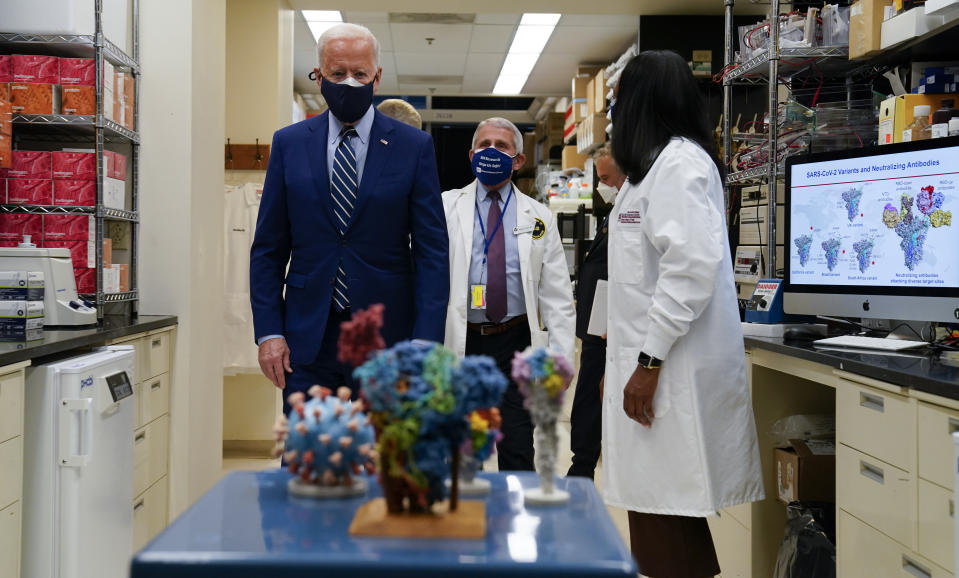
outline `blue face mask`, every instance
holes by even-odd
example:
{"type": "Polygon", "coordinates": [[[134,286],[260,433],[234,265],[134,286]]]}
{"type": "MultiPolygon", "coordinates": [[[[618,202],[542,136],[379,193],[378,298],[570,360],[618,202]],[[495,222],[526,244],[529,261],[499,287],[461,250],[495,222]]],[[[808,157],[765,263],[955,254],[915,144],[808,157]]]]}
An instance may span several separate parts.
{"type": "Polygon", "coordinates": [[[368,110],[372,103],[374,91],[374,82],[363,85],[351,77],[340,83],[332,83],[325,78],[321,78],[321,93],[328,105],[331,113],[339,120],[344,123],[353,123],[360,119],[368,110]]]}
{"type": "Polygon", "coordinates": [[[512,165],[513,157],[492,147],[488,147],[474,152],[471,164],[473,173],[480,182],[487,187],[499,184],[510,178],[512,171],[512,165]]]}

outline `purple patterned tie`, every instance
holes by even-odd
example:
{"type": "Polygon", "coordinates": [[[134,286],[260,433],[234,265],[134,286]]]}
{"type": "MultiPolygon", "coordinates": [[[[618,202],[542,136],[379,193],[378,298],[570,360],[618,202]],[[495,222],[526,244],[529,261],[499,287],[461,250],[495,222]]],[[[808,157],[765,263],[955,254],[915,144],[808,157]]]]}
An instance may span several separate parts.
{"type": "Polygon", "coordinates": [[[499,206],[500,194],[498,190],[489,190],[488,197],[492,200],[487,217],[487,230],[496,229],[489,243],[487,258],[488,275],[487,298],[487,317],[491,322],[498,323],[507,315],[507,298],[505,252],[504,227],[500,222],[501,218],[501,210],[499,206]]]}

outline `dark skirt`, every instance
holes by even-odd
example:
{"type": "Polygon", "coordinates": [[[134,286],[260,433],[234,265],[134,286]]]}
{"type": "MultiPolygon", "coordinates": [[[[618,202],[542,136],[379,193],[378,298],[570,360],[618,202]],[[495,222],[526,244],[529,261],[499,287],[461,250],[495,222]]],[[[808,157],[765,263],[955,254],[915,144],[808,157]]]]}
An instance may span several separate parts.
{"type": "Polygon", "coordinates": [[[654,578],[704,578],[718,575],[720,570],[710,531],[705,518],[651,514],[629,511],[628,516],[631,550],[642,575],[654,578]]]}

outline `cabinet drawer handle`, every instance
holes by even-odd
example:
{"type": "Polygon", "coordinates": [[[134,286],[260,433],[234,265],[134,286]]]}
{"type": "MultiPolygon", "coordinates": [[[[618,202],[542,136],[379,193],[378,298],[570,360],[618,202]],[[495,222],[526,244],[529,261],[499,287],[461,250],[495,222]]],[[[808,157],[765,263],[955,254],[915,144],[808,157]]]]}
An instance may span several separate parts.
{"type": "Polygon", "coordinates": [[[880,484],[884,484],[884,473],[882,469],[860,460],[860,474],[880,484]]]}
{"type": "Polygon", "coordinates": [[[135,435],[135,443],[138,443],[146,439],[146,432],[145,431],[139,433],[135,435]]]}
{"type": "Polygon", "coordinates": [[[161,382],[158,381],[151,384],[151,389],[154,390],[159,390],[161,387],[161,382]]]}
{"type": "Polygon", "coordinates": [[[882,413],[884,412],[884,399],[883,397],[860,392],[860,405],[865,408],[882,413]]]}
{"type": "Polygon", "coordinates": [[[932,573],[921,566],[904,555],[902,557],[902,567],[905,572],[917,578],[932,578],[932,573]]]}
{"type": "Polygon", "coordinates": [[[953,499],[949,499],[949,507],[948,509],[950,518],[954,518],[955,510],[955,504],[953,499]]]}
{"type": "Polygon", "coordinates": [[[157,338],[153,340],[151,344],[153,348],[156,348],[161,346],[162,340],[161,338],[157,338]]]}
{"type": "Polygon", "coordinates": [[[141,499],[134,506],[133,511],[136,512],[144,507],[145,503],[145,500],[141,499]]]}
{"type": "Polygon", "coordinates": [[[949,434],[955,433],[955,432],[959,431],[959,419],[954,418],[950,417],[948,420],[948,428],[949,434]]]}

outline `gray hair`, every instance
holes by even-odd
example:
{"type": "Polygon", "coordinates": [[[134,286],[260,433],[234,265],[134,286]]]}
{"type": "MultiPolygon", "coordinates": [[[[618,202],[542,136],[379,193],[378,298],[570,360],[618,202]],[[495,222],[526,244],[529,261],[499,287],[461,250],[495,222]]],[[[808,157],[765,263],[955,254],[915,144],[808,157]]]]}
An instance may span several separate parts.
{"type": "Polygon", "coordinates": [[[368,40],[371,44],[373,48],[374,64],[378,68],[380,64],[380,43],[368,28],[361,25],[350,23],[342,23],[334,26],[325,31],[319,38],[317,42],[317,59],[318,67],[322,69],[322,58],[323,52],[327,44],[332,40],[342,40],[361,39],[368,40]]]}
{"type": "Polygon", "coordinates": [[[592,155],[592,160],[595,162],[601,159],[601,158],[608,157],[612,158],[612,154],[611,147],[609,142],[606,142],[596,150],[592,155]]]}
{"type": "Polygon", "coordinates": [[[514,146],[517,154],[523,154],[523,137],[521,133],[514,123],[502,117],[491,117],[479,123],[474,133],[472,140],[472,148],[475,149],[476,144],[479,132],[482,127],[489,125],[505,129],[512,131],[514,140],[514,146]]]}

